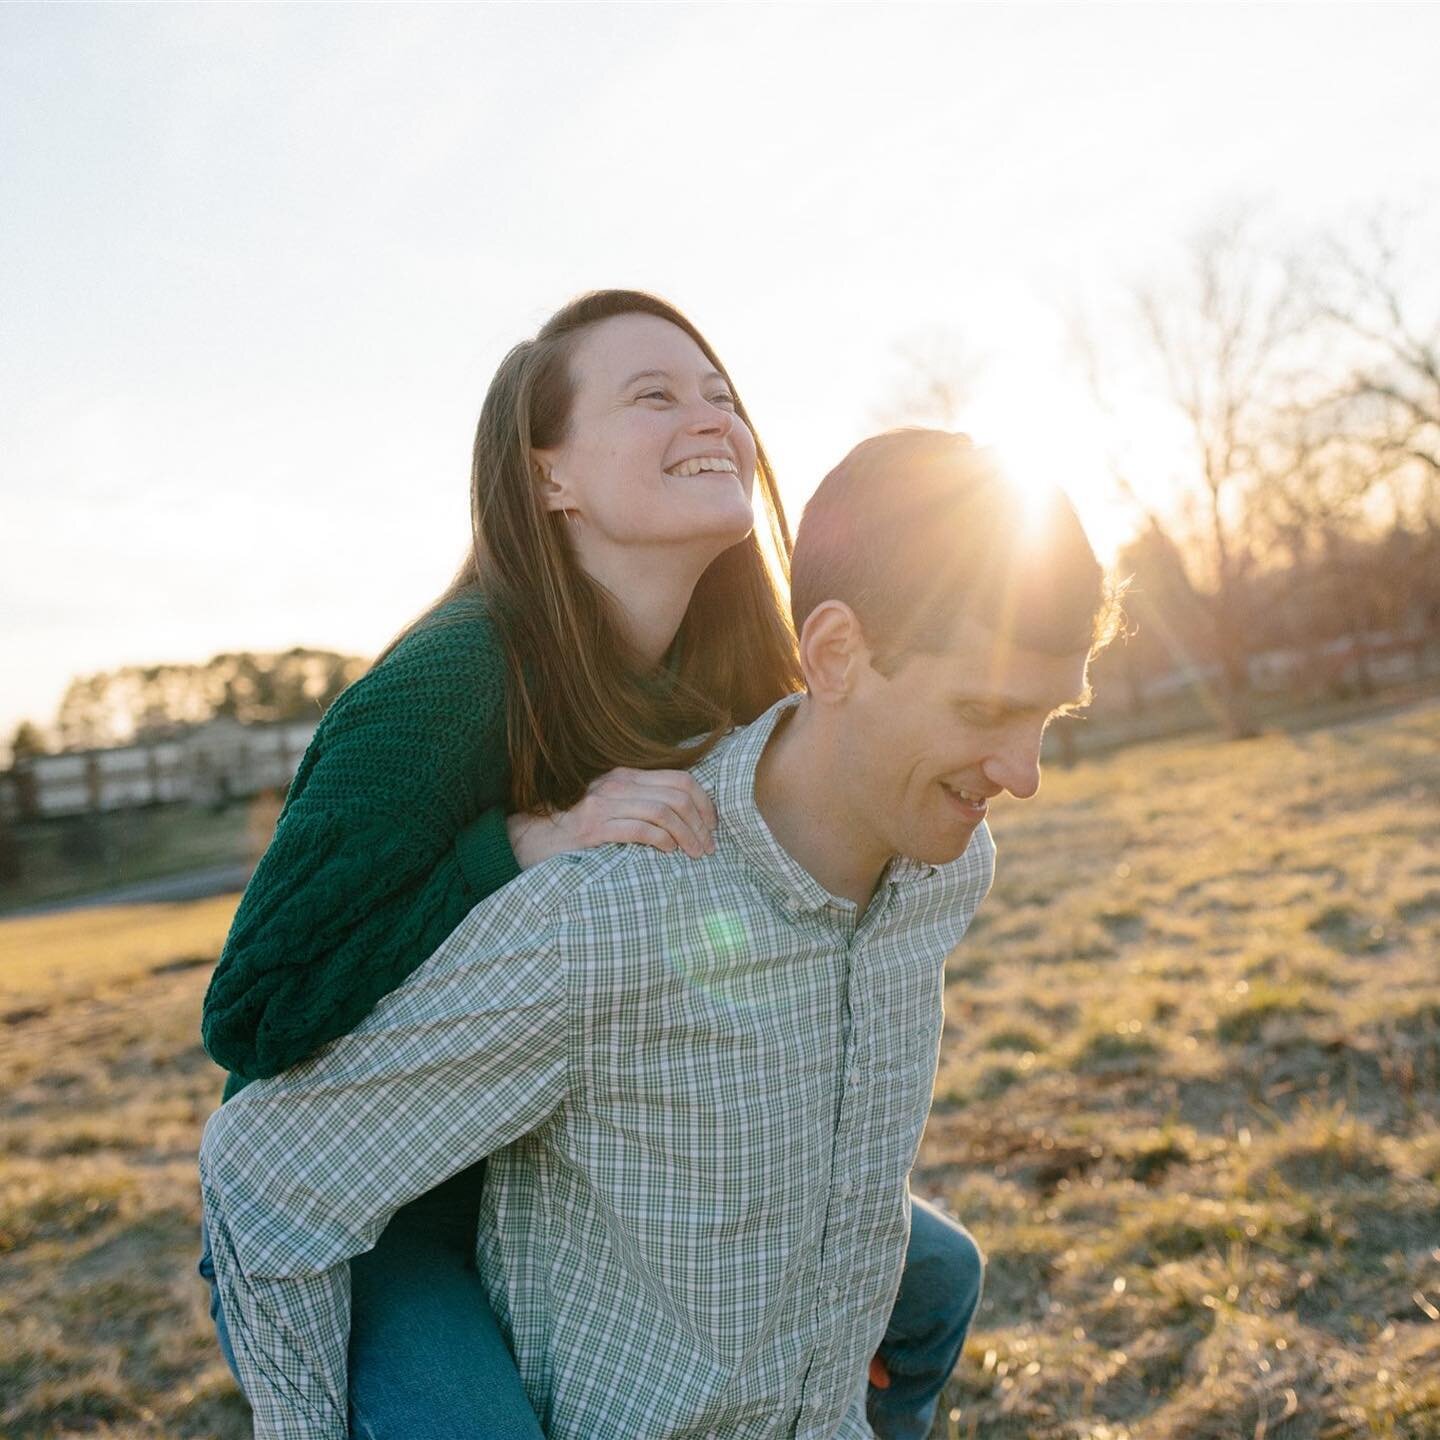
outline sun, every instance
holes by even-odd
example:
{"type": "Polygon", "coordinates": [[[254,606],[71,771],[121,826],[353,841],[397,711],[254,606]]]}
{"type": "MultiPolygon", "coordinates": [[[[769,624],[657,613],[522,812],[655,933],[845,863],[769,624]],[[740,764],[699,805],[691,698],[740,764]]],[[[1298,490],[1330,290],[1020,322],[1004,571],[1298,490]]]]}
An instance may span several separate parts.
{"type": "Polygon", "coordinates": [[[967,428],[976,442],[991,451],[1002,469],[1024,499],[1033,501],[1037,520],[1046,490],[1058,486],[1071,499],[1100,561],[1109,565],[1137,527],[1136,506],[1126,499],[1112,472],[1102,418],[1082,398],[1056,395],[1042,408],[1029,399],[1023,403],[998,396],[977,404],[967,418],[967,428]]]}

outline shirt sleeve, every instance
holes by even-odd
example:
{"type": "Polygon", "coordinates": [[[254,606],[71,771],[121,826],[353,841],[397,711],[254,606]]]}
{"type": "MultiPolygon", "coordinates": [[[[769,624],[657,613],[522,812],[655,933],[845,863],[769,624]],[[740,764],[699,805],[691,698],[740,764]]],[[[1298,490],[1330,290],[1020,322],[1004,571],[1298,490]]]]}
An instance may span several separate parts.
{"type": "Polygon", "coordinates": [[[210,1117],[201,1147],[202,1196],[219,1291],[258,1437],[344,1440],[347,1434],[346,1359],[349,1324],[349,1259],[371,1247],[396,1209],[473,1163],[542,1125],[564,1098],[566,1078],[566,979],[551,920],[522,895],[507,890],[475,910],[435,954],[359,1026],[303,1065],[247,1088],[210,1117]]]}
{"type": "Polygon", "coordinates": [[[275,1075],[354,1027],[378,1002],[428,957],[474,905],[520,873],[507,837],[503,806],[510,783],[504,733],[504,672],[496,641],[482,612],[474,606],[459,619],[417,632],[339,698],[324,718],[296,778],[275,834],[247,888],[206,996],[201,1034],[215,1062],[246,1080],[275,1075]]]}

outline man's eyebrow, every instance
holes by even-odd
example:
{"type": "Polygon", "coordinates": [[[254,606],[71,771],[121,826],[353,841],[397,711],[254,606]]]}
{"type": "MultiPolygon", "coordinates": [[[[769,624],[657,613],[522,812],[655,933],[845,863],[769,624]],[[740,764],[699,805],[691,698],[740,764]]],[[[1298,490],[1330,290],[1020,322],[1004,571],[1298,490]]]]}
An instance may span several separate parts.
{"type": "Polygon", "coordinates": [[[1061,714],[1091,704],[1092,692],[1088,685],[1081,693],[1069,699],[1050,705],[1027,698],[993,693],[964,694],[956,698],[958,704],[986,706],[1005,713],[1028,712],[1044,710],[1050,714],[1061,714]]]}

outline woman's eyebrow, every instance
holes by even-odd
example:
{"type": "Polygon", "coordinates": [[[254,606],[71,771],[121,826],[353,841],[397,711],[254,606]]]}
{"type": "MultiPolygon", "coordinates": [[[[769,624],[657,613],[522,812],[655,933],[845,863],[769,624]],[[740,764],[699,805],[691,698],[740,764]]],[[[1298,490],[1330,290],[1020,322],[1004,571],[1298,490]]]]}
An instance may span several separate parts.
{"type": "MultiPolygon", "coordinates": [[[[630,376],[624,383],[622,388],[627,388],[643,380],[652,379],[663,379],[669,381],[673,379],[670,373],[661,369],[647,369],[630,376]]],[[[701,384],[707,384],[718,380],[725,384],[725,377],[717,371],[713,370],[701,377],[701,384]]]]}

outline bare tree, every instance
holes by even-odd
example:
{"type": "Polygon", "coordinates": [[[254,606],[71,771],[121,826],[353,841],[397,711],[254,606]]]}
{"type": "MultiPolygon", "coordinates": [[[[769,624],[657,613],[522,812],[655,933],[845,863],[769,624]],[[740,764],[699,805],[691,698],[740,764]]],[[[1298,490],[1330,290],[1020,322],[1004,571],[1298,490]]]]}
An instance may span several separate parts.
{"type": "Polygon", "coordinates": [[[1334,429],[1371,454],[1389,499],[1391,531],[1378,545],[1390,562],[1375,568],[1380,592],[1372,598],[1411,639],[1417,668],[1440,623],[1440,604],[1436,600],[1435,557],[1440,550],[1440,293],[1431,257],[1437,236],[1433,216],[1402,221],[1377,212],[1354,241],[1327,240],[1312,274],[1312,299],[1332,341],[1341,341],[1351,369],[1330,399],[1334,429]]]}
{"type": "Polygon", "coordinates": [[[1269,532],[1286,562],[1296,617],[1291,630],[1308,655],[1312,686],[1337,683],[1320,662],[1321,643],[1328,639],[1348,636],[1358,687],[1363,694],[1373,693],[1368,638],[1372,615],[1383,606],[1386,575],[1378,564],[1373,500],[1388,474],[1386,458],[1336,428],[1337,413],[1329,403],[1301,409],[1277,424],[1272,440],[1272,457],[1252,495],[1251,513],[1257,532],[1269,532]]]}
{"type": "Polygon", "coordinates": [[[1406,276],[1405,250],[1421,248],[1412,233],[1409,247],[1398,238],[1399,226],[1382,214],[1372,218],[1361,241],[1349,244],[1333,238],[1326,243],[1311,286],[1317,310],[1349,344],[1355,360],[1354,371],[1336,396],[1350,431],[1390,459],[1396,479],[1412,479],[1413,517],[1432,530],[1440,528],[1440,298],[1428,316],[1406,276]]]}
{"type": "MultiPolygon", "coordinates": [[[[1252,497],[1272,453],[1268,443],[1277,415],[1293,402],[1292,352],[1305,321],[1292,267],[1257,243],[1253,218],[1241,213],[1198,234],[1187,246],[1180,273],[1132,289],[1132,338],[1138,342],[1139,373],[1181,422],[1187,439],[1180,490],[1164,506],[1142,499],[1145,489],[1112,457],[1116,487],[1142,510],[1148,534],[1163,537],[1181,559],[1186,601],[1199,604],[1207,618],[1211,653],[1221,676],[1219,699],[1227,732],[1236,739],[1254,734],[1249,681],[1250,632],[1248,597],[1253,576],[1262,560],[1260,541],[1248,522],[1252,497]]],[[[1106,365],[1082,325],[1076,324],[1077,350],[1098,403],[1117,427],[1125,418],[1107,396],[1106,365]]]]}

